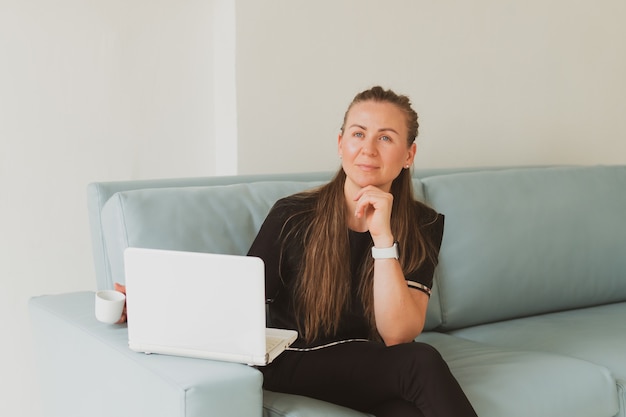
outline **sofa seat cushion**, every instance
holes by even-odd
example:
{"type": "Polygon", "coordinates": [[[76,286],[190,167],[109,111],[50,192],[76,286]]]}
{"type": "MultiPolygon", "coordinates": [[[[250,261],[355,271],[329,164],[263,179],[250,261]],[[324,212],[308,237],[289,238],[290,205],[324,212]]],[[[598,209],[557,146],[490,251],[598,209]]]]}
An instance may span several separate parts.
{"type": "Polygon", "coordinates": [[[452,332],[456,336],[483,343],[501,347],[513,347],[517,349],[556,353],[588,361],[608,368],[617,379],[626,381],[626,302],[524,318],[472,327],[452,332]]]}
{"type": "Polygon", "coordinates": [[[263,417],[317,417],[321,416],[344,417],[373,417],[373,416],[330,403],[307,397],[289,394],[280,393],[269,391],[264,391],[263,396],[263,417]]]}
{"type": "Polygon", "coordinates": [[[615,382],[607,368],[583,360],[556,354],[493,346],[464,339],[451,335],[433,332],[425,332],[416,340],[428,343],[437,348],[447,362],[480,417],[516,417],[539,416],[562,417],[612,417],[618,412],[618,399],[615,382]]]}

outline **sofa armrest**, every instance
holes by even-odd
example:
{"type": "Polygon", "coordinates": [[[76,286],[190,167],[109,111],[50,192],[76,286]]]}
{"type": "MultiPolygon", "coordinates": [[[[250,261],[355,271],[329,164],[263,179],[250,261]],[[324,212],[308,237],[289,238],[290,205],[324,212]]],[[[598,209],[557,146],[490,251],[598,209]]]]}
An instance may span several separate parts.
{"type": "Polygon", "coordinates": [[[147,355],[131,351],[128,347],[126,325],[109,325],[98,322],[94,316],[94,292],[82,292],[36,297],[29,300],[29,305],[40,378],[44,416],[163,416],[206,417],[210,416],[233,417],[262,416],[262,375],[258,370],[241,364],[159,355],[147,355]]]}

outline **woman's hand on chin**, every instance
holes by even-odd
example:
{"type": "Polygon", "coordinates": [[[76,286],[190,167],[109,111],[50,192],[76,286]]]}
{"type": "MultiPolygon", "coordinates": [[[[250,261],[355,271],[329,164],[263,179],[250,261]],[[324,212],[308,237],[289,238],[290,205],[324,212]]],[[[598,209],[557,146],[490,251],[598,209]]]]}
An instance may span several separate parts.
{"type": "Polygon", "coordinates": [[[390,247],[393,243],[393,236],[391,232],[390,221],[393,202],[393,196],[377,187],[371,185],[363,188],[355,195],[354,200],[356,202],[354,215],[356,219],[364,221],[374,241],[375,246],[380,247],[390,247]]]}

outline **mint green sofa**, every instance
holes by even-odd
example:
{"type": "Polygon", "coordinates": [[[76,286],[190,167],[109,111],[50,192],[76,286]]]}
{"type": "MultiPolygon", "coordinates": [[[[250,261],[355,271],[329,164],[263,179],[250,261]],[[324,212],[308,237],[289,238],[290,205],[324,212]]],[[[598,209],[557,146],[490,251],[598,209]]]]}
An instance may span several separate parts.
{"type": "MultiPolygon", "coordinates": [[[[626,417],[626,166],[595,166],[591,167],[545,167],[415,171],[414,184],[417,196],[447,216],[445,230],[425,332],[418,338],[439,349],[481,417],[626,417]]],[[[46,416],[259,417],[365,416],[358,412],[313,399],[262,390],[262,373],[248,366],[223,362],[134,353],[128,349],[126,325],[107,325],[95,321],[92,291],[34,297],[29,302],[46,416]]],[[[97,183],[88,186],[88,202],[98,288],[111,288],[115,281],[124,282],[121,253],[128,246],[245,254],[268,210],[278,198],[321,184],[330,178],[331,173],[226,177],[97,183]]]]}

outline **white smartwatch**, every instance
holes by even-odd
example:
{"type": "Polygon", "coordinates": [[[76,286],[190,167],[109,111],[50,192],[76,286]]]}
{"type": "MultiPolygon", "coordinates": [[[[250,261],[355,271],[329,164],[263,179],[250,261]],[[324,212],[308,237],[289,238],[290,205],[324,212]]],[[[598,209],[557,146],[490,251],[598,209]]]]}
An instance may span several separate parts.
{"type": "Polygon", "coordinates": [[[399,255],[398,244],[396,241],[391,247],[385,248],[379,248],[373,247],[371,248],[372,252],[372,257],[375,259],[388,259],[392,258],[399,259],[399,255]]]}

